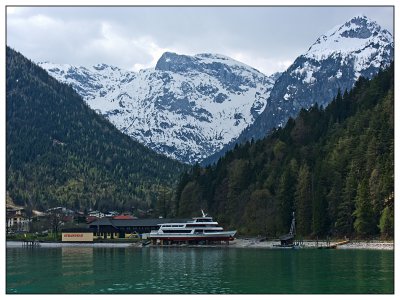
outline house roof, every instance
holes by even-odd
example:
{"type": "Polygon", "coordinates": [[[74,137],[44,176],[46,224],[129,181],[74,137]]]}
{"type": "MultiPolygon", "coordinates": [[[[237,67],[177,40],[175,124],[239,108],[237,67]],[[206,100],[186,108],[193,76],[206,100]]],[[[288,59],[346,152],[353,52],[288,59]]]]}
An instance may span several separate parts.
{"type": "Polygon", "coordinates": [[[98,217],[93,216],[90,216],[86,217],[86,219],[87,223],[91,224],[92,222],[99,219],[98,217]]]}
{"type": "Polygon", "coordinates": [[[105,226],[109,225],[110,226],[114,226],[110,219],[106,217],[104,217],[99,219],[98,219],[90,223],[90,225],[94,225],[105,226]]]}
{"type": "Polygon", "coordinates": [[[155,227],[163,223],[182,223],[188,221],[192,219],[162,219],[158,218],[146,219],[119,219],[101,218],[91,223],[90,226],[105,226],[107,225],[115,227],[155,227]]]}
{"type": "Polygon", "coordinates": [[[136,219],[133,216],[129,215],[117,215],[119,216],[115,216],[114,215],[113,220],[129,220],[136,219]]]}
{"type": "Polygon", "coordinates": [[[282,241],[289,240],[294,238],[294,235],[290,234],[285,234],[287,235],[280,236],[280,240],[282,241]]]}
{"type": "Polygon", "coordinates": [[[34,210],[32,210],[33,214],[36,216],[44,216],[47,214],[45,213],[40,211],[34,210]]]}
{"type": "Polygon", "coordinates": [[[63,232],[69,232],[73,233],[82,232],[94,232],[94,229],[90,228],[64,228],[60,231],[63,232]]]}

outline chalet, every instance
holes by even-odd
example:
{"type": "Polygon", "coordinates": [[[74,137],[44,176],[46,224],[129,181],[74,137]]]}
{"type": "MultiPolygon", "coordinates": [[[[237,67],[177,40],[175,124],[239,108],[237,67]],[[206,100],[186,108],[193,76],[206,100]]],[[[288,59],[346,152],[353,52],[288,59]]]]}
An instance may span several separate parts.
{"type": "Polygon", "coordinates": [[[25,209],[20,207],[6,207],[6,225],[7,233],[14,232],[28,232],[31,220],[26,215],[25,209]]]}

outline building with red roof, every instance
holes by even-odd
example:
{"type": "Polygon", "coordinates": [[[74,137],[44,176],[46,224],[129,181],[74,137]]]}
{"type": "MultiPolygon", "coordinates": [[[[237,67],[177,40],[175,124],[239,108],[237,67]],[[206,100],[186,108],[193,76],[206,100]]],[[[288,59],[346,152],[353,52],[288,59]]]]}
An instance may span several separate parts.
{"type": "Polygon", "coordinates": [[[137,218],[131,215],[119,215],[112,218],[115,220],[132,220],[137,218]]]}

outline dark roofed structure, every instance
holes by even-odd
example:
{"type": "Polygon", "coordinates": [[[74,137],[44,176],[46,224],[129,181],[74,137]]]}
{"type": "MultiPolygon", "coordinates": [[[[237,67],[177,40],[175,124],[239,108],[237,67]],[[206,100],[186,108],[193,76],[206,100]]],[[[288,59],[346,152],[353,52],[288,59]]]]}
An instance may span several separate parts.
{"type": "Polygon", "coordinates": [[[143,219],[112,219],[105,217],[94,221],[89,225],[90,227],[95,226],[110,226],[119,227],[124,226],[143,227],[159,227],[159,224],[168,223],[180,223],[188,221],[192,219],[165,219],[161,218],[143,219]]]}
{"type": "Polygon", "coordinates": [[[65,232],[77,233],[80,232],[94,232],[94,229],[90,228],[64,228],[60,231],[64,233],[65,232]]]}
{"type": "Polygon", "coordinates": [[[292,213],[293,219],[292,217],[291,227],[289,233],[280,237],[281,246],[284,247],[291,247],[294,245],[295,231],[296,233],[295,224],[295,214],[294,212],[292,213]]]}
{"type": "Polygon", "coordinates": [[[127,220],[136,219],[136,217],[134,217],[131,215],[116,215],[118,216],[113,216],[112,219],[115,220],[127,220]]]}
{"type": "Polygon", "coordinates": [[[182,223],[188,221],[192,219],[166,219],[162,218],[142,219],[114,219],[105,217],[100,219],[96,220],[89,224],[89,228],[93,229],[97,234],[103,236],[103,237],[110,236],[110,238],[118,237],[121,238],[125,238],[125,235],[133,234],[138,233],[136,234],[150,233],[151,230],[155,230],[159,229],[160,225],[158,224],[169,223],[182,223]]]}
{"type": "Polygon", "coordinates": [[[287,234],[280,237],[281,246],[289,246],[293,245],[294,241],[294,235],[292,234],[287,234]]]}

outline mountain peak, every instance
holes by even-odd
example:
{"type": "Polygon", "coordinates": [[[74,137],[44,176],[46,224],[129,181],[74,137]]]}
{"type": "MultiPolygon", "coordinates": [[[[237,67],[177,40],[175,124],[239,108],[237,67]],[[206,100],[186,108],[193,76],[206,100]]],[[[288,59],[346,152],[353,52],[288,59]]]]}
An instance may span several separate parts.
{"type": "Polygon", "coordinates": [[[63,69],[54,64],[43,66],[56,78],[71,85],[84,99],[91,108],[108,119],[121,131],[156,151],[188,163],[198,162],[210,155],[238,136],[243,129],[253,123],[266,106],[268,97],[274,80],[225,55],[206,53],[194,55],[183,55],[172,52],[165,52],[160,57],[154,69],[150,68],[137,73],[121,71],[114,72],[109,65],[101,64],[86,69],[82,68],[63,69]]]}
{"type": "Polygon", "coordinates": [[[356,24],[362,24],[373,23],[377,25],[377,23],[373,20],[366,16],[365,14],[361,13],[354,16],[346,22],[344,23],[347,24],[353,23],[356,24]]]}
{"type": "MultiPolygon", "coordinates": [[[[364,15],[357,15],[351,19],[340,26],[337,32],[340,36],[348,38],[353,38],[366,39],[377,33],[381,31],[381,27],[374,21],[370,19],[364,15]]],[[[335,33],[331,34],[334,35],[335,33]]]]}
{"type": "Polygon", "coordinates": [[[233,59],[227,56],[221,54],[213,53],[200,53],[195,55],[196,58],[205,59],[212,59],[217,60],[228,61],[233,60],[233,59]]]}
{"type": "Polygon", "coordinates": [[[193,57],[185,55],[181,55],[173,52],[164,52],[158,61],[156,65],[155,70],[163,71],[182,72],[186,71],[195,67],[195,61],[193,57]]]}
{"type": "Polygon", "coordinates": [[[312,58],[318,60],[326,58],[332,55],[347,55],[354,52],[357,56],[369,48],[379,49],[393,48],[393,38],[390,32],[384,29],[373,20],[364,15],[356,15],[344,23],[333,28],[325,34],[319,37],[315,43],[310,47],[304,57],[312,58]]]}
{"type": "Polygon", "coordinates": [[[162,71],[168,71],[180,73],[185,73],[189,71],[197,71],[209,73],[210,72],[218,72],[218,69],[223,69],[226,67],[230,68],[230,71],[239,70],[246,70],[250,72],[264,75],[258,70],[248,65],[225,55],[214,53],[203,53],[197,54],[193,56],[185,55],[178,54],[173,52],[164,52],[156,64],[155,70],[162,71]]]}

